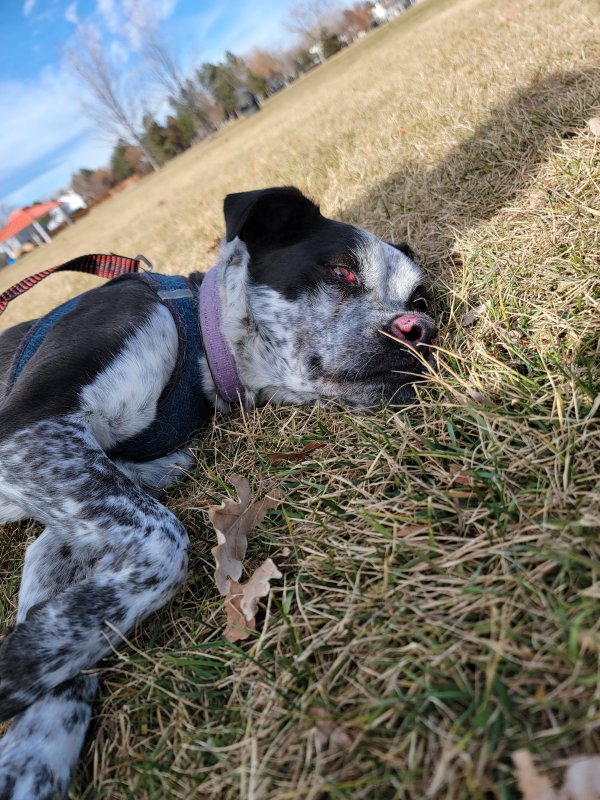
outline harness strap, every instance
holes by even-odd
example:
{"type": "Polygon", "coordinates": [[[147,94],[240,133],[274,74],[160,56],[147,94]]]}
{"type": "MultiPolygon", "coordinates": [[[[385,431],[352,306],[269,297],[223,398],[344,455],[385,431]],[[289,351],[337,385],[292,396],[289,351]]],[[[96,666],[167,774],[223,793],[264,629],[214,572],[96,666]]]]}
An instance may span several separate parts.
{"type": "Polygon", "coordinates": [[[158,400],[156,416],[147,428],[130,438],[119,443],[107,452],[110,458],[140,463],[157,459],[170,454],[189,444],[198,432],[206,426],[212,415],[212,408],[203,391],[200,364],[204,353],[199,321],[197,292],[189,280],[182,276],[177,276],[146,273],[136,278],[148,284],[169,311],[176,325],[178,337],[178,350],[176,363],[168,382],[158,400]]]}
{"type": "Polygon", "coordinates": [[[4,312],[9,302],[24,293],[52,273],[60,271],[76,271],[96,275],[103,278],[111,279],[122,275],[139,271],[142,262],[151,267],[151,266],[142,255],[135,258],[130,258],[113,254],[88,254],[76,258],[62,264],[47,269],[23,279],[0,294],[0,315],[4,312]]]}

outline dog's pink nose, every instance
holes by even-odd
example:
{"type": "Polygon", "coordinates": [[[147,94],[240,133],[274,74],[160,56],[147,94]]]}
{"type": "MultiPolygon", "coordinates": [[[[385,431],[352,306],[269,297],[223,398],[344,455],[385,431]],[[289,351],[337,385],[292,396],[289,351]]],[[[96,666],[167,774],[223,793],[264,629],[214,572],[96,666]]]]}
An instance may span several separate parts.
{"type": "Polygon", "coordinates": [[[398,339],[416,345],[433,343],[437,336],[438,331],[433,321],[427,315],[416,312],[409,312],[392,320],[390,325],[392,334],[398,339]]]}

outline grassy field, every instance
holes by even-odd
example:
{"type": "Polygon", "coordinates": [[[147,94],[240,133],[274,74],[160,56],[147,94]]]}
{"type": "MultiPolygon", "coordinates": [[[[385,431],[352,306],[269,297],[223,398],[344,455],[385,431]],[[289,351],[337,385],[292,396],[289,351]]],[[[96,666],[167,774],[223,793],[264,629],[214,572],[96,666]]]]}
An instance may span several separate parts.
{"type": "MultiPolygon", "coordinates": [[[[211,266],[211,244],[223,231],[221,204],[224,193],[274,184],[296,184],[319,201],[325,213],[363,225],[390,240],[408,239],[431,276],[442,333],[439,377],[421,388],[414,406],[366,417],[315,409],[269,409],[219,421],[198,447],[198,467],[169,494],[168,505],[186,522],[194,545],[187,588],[102,667],[102,698],[70,797],[97,800],[180,798],[283,800],[518,797],[510,753],[527,746],[551,776],[570,756],[600,752],[600,493],[600,358],[600,143],[586,123],[600,112],[600,17],[597,0],[425,1],[274,98],[257,117],[236,123],[108,203],[0,276],[1,288],[28,273],[88,251],[144,252],[161,271],[178,272],[211,266]],[[236,471],[248,475],[255,488],[282,485],[286,502],[267,517],[251,544],[252,564],[289,548],[256,638],[242,647],[223,640],[221,606],[213,585],[207,508],[227,494],[227,476],[236,471]],[[264,453],[294,450],[315,439],[325,445],[300,463],[272,465],[264,453]],[[317,747],[316,716],[322,715],[343,735],[344,748],[317,747]],[[462,327],[463,314],[481,304],[484,309],[473,325],[462,327]]],[[[0,544],[0,616],[13,620],[22,554],[31,527],[9,526],[0,544]]],[[[37,315],[95,279],[57,275],[9,306],[2,325],[37,315]]]]}

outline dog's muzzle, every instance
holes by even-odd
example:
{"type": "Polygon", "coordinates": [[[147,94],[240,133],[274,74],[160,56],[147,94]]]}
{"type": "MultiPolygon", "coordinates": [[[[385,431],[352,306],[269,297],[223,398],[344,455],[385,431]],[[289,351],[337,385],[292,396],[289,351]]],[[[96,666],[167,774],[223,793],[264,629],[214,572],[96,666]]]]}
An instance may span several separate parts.
{"type": "Polygon", "coordinates": [[[409,312],[393,319],[389,324],[389,328],[392,336],[402,342],[414,347],[425,345],[436,344],[438,335],[438,330],[433,320],[424,313],[414,312],[409,312]]]}

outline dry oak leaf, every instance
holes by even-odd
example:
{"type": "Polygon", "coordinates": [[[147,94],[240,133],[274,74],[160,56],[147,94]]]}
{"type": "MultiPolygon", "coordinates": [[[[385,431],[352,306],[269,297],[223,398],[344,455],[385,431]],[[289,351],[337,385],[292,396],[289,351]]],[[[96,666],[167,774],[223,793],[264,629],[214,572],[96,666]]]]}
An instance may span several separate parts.
{"type": "Polygon", "coordinates": [[[268,558],[257,568],[245,585],[235,581],[230,581],[229,590],[225,602],[225,608],[227,620],[227,626],[224,633],[224,637],[231,642],[247,639],[251,632],[256,630],[255,616],[258,606],[258,600],[268,594],[270,590],[270,579],[283,577],[272,560],[268,558]]]}
{"type": "Polygon", "coordinates": [[[243,593],[243,586],[236,581],[231,581],[228,593],[225,602],[225,608],[227,621],[227,625],[223,636],[231,643],[238,641],[247,639],[251,631],[255,631],[255,619],[247,621],[241,610],[241,601],[243,593]]]}
{"type": "Polygon", "coordinates": [[[216,562],[215,575],[215,582],[221,595],[227,596],[232,581],[238,581],[242,574],[242,563],[246,553],[249,533],[262,521],[268,510],[275,508],[280,502],[279,492],[275,491],[259,500],[250,503],[251,494],[249,484],[246,478],[237,474],[231,476],[230,481],[235,487],[239,498],[237,502],[227,498],[218,506],[214,506],[209,509],[209,518],[215,529],[217,537],[217,546],[211,550],[216,562]]]}
{"type": "Polygon", "coordinates": [[[244,616],[247,621],[253,621],[258,607],[258,600],[268,594],[270,589],[270,580],[274,578],[277,579],[282,577],[282,573],[278,570],[272,559],[267,558],[254,572],[249,579],[243,586],[241,602],[241,609],[244,616]]]}

